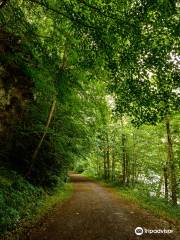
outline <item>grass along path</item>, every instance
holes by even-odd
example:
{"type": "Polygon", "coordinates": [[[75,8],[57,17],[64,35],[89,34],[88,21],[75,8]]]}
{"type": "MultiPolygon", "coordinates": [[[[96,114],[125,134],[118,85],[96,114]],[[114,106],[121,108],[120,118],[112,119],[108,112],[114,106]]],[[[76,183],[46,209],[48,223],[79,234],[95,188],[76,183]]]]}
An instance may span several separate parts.
{"type": "Polygon", "coordinates": [[[176,228],[173,224],[159,218],[148,211],[142,209],[133,203],[123,198],[112,188],[100,184],[87,178],[77,174],[72,174],[71,177],[74,188],[74,192],[72,198],[61,205],[57,205],[51,213],[51,214],[47,216],[41,224],[32,229],[25,240],[37,240],[41,239],[52,240],[117,240],[130,240],[139,239],[139,236],[135,235],[134,230],[139,226],[148,229],[165,229],[174,231],[170,234],[144,234],[140,239],[153,240],[179,240],[180,236],[176,228]]]}
{"type": "Polygon", "coordinates": [[[180,205],[174,206],[172,204],[161,198],[151,197],[135,188],[132,188],[120,186],[116,183],[108,183],[100,179],[92,177],[93,176],[83,175],[97,182],[103,186],[112,189],[123,199],[124,199],[129,202],[134,204],[138,207],[142,208],[148,211],[156,216],[165,220],[172,224],[177,226],[178,229],[180,229],[180,205]]]}

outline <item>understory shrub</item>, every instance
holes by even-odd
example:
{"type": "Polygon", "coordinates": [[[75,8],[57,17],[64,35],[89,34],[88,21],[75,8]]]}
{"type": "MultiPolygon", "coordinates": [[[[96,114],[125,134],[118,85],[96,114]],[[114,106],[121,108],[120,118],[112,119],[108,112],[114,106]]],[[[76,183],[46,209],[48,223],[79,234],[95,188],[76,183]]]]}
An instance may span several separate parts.
{"type": "Polygon", "coordinates": [[[42,188],[34,186],[20,176],[18,175],[14,175],[12,183],[9,185],[0,182],[0,234],[2,234],[6,232],[7,231],[14,229],[18,224],[21,219],[29,218],[35,210],[41,203],[43,197],[46,193],[45,192],[42,188]]]}

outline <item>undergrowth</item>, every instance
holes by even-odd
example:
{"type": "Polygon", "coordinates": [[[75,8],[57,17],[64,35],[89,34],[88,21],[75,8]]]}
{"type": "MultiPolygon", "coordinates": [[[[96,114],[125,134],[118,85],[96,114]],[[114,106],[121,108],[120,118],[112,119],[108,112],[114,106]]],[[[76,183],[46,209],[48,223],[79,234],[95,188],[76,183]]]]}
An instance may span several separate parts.
{"type": "Polygon", "coordinates": [[[162,218],[166,220],[175,223],[173,224],[178,224],[180,217],[180,206],[174,206],[169,202],[166,200],[162,198],[158,198],[154,196],[150,196],[145,192],[139,191],[138,188],[134,188],[122,187],[115,185],[111,184],[109,185],[113,186],[120,195],[121,196],[126,199],[130,201],[151,212],[157,216],[162,218]]]}
{"type": "Polygon", "coordinates": [[[0,170],[0,238],[5,239],[14,239],[13,236],[21,234],[25,228],[27,228],[34,224],[42,218],[48,211],[50,209],[56,204],[63,201],[69,197],[70,197],[72,191],[72,187],[70,183],[62,184],[58,186],[51,192],[40,187],[35,186],[30,183],[15,172],[8,171],[4,170],[0,170]]]}
{"type": "Polygon", "coordinates": [[[107,187],[112,187],[120,196],[121,197],[129,201],[134,203],[138,206],[147,210],[152,213],[158,217],[162,218],[174,224],[179,228],[180,228],[180,205],[175,206],[163,198],[158,198],[154,196],[149,195],[147,190],[142,190],[144,189],[142,185],[140,184],[135,187],[128,187],[123,186],[119,183],[115,182],[108,182],[100,178],[92,176],[92,175],[85,172],[83,175],[95,180],[99,182],[103,185],[107,187]]]}

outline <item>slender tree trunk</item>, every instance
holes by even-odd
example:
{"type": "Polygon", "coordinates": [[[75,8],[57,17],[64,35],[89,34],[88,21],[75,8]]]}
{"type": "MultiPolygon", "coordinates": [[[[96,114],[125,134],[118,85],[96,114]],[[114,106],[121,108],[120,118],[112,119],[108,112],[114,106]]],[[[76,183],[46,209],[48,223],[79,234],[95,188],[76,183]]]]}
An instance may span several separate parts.
{"type": "Polygon", "coordinates": [[[172,141],[171,134],[170,125],[170,121],[169,116],[166,116],[166,124],[167,140],[167,155],[169,168],[170,174],[170,185],[171,193],[172,203],[175,205],[177,205],[177,196],[176,191],[177,193],[176,173],[174,160],[173,151],[172,141]]]}
{"type": "Polygon", "coordinates": [[[98,149],[96,151],[96,163],[97,169],[96,167],[97,175],[99,178],[99,172],[100,174],[99,169],[99,162],[98,149]]]}
{"type": "MultiPolygon", "coordinates": [[[[168,164],[167,162],[163,168],[163,171],[161,177],[160,175],[160,180],[158,188],[159,189],[159,193],[157,189],[157,192],[156,194],[158,198],[160,196],[160,192],[162,184],[164,183],[164,191],[165,199],[169,200],[168,199],[168,164]]],[[[160,156],[161,161],[164,161],[165,156],[162,155],[162,152],[160,144],[158,144],[159,158],[160,156]]],[[[160,139],[160,136],[156,136],[159,137],[160,139]]]]}
{"type": "Polygon", "coordinates": [[[130,165],[128,152],[126,148],[126,152],[125,156],[126,158],[125,157],[126,163],[126,184],[129,185],[130,173],[130,166],[128,165],[130,165]]]}
{"type": "Polygon", "coordinates": [[[112,159],[111,172],[112,170],[111,177],[111,181],[114,181],[115,179],[115,153],[113,148],[112,153],[112,159]]]}
{"type": "Polygon", "coordinates": [[[125,134],[122,134],[122,167],[123,181],[124,186],[126,183],[126,156],[125,141],[125,134]]]}
{"type": "Polygon", "coordinates": [[[110,159],[109,146],[107,146],[107,153],[106,151],[107,157],[107,178],[109,181],[110,175],[110,159]]]}
{"type": "Polygon", "coordinates": [[[135,185],[136,177],[136,159],[135,146],[136,146],[135,143],[135,136],[133,132],[133,157],[132,161],[133,159],[132,168],[132,185],[134,186],[135,185]]]}
{"type": "Polygon", "coordinates": [[[168,194],[169,196],[168,189],[168,169],[166,165],[163,170],[164,170],[164,189],[165,199],[168,200],[168,194]]]}
{"type": "Polygon", "coordinates": [[[33,154],[32,158],[33,162],[35,160],[37,156],[41,146],[45,137],[47,133],[47,131],[49,127],[54,111],[55,110],[56,100],[54,99],[52,103],[51,108],[49,113],[47,122],[45,127],[44,132],[41,139],[40,139],[39,143],[36,148],[33,154]]]}
{"type": "MultiPolygon", "coordinates": [[[[101,177],[101,162],[99,161],[99,164],[98,163],[99,167],[98,167],[98,177],[100,178],[101,177]]],[[[100,160],[100,159],[99,159],[100,160]]]]}
{"type": "Polygon", "coordinates": [[[104,178],[106,181],[107,177],[107,171],[106,158],[106,150],[104,147],[104,155],[103,159],[104,173],[104,178]]]}
{"type": "Polygon", "coordinates": [[[47,122],[45,126],[44,132],[34,152],[32,156],[32,161],[29,169],[27,173],[27,175],[28,177],[31,173],[32,167],[37,157],[39,151],[46,135],[53,115],[55,108],[56,104],[56,100],[54,97],[54,99],[51,106],[48,117],[47,122]]]}

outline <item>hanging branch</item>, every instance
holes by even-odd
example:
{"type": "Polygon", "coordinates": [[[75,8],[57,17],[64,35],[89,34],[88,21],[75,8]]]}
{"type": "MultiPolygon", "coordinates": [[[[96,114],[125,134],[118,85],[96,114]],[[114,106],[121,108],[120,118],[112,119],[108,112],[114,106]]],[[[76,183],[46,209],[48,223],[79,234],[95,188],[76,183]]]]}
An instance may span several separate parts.
{"type": "Polygon", "coordinates": [[[54,99],[52,103],[51,108],[49,113],[47,122],[45,128],[44,132],[41,139],[40,140],[38,145],[33,154],[32,158],[33,162],[36,158],[40,148],[47,133],[47,131],[49,127],[54,111],[55,110],[56,100],[54,99]]]}
{"type": "MultiPolygon", "coordinates": [[[[42,144],[46,135],[53,116],[56,104],[56,98],[55,95],[49,112],[47,122],[45,126],[44,132],[34,152],[32,156],[32,161],[29,169],[26,175],[29,176],[30,176],[32,169],[34,163],[36,159],[42,144]]],[[[66,69],[67,65],[67,44],[65,44],[64,48],[64,52],[62,62],[62,64],[60,68],[64,71],[66,69]]]]}
{"type": "Polygon", "coordinates": [[[56,103],[56,99],[54,98],[49,112],[47,122],[45,126],[44,132],[34,152],[32,156],[32,161],[29,169],[27,173],[27,175],[28,177],[31,173],[33,165],[37,157],[39,151],[46,135],[50,124],[52,119],[53,114],[55,109],[56,103]]]}
{"type": "Polygon", "coordinates": [[[64,17],[72,21],[73,22],[75,22],[81,25],[86,28],[93,29],[97,29],[94,26],[87,24],[76,17],[79,17],[77,14],[75,19],[73,16],[75,14],[74,11],[72,15],[72,13],[68,15],[65,13],[56,8],[54,8],[50,6],[46,3],[36,0],[29,0],[29,1],[39,5],[45,8],[45,9],[55,13],[64,17]]]}

